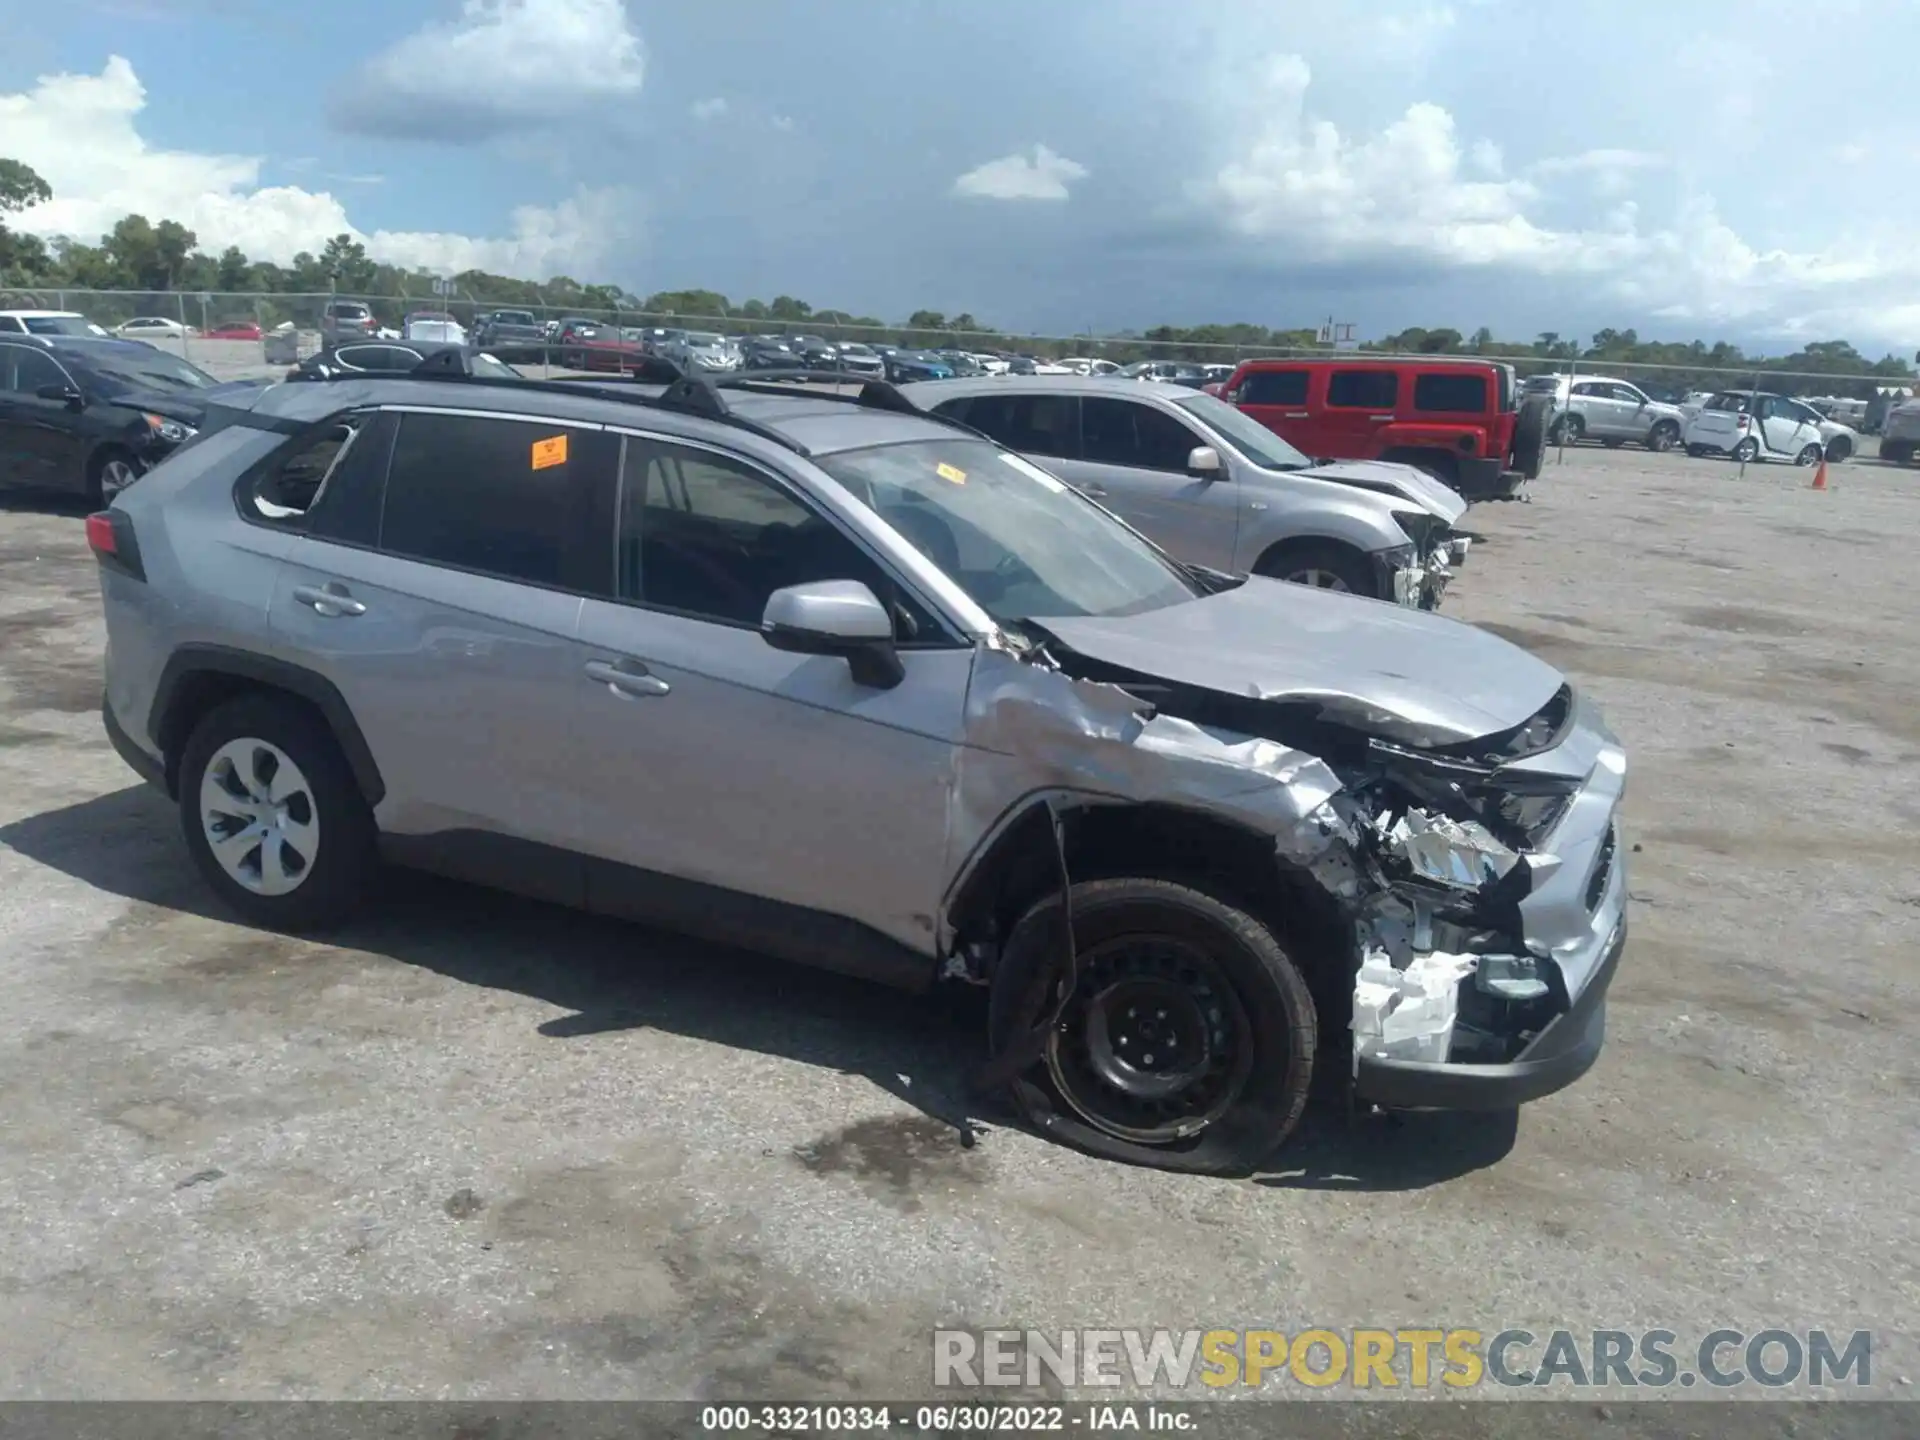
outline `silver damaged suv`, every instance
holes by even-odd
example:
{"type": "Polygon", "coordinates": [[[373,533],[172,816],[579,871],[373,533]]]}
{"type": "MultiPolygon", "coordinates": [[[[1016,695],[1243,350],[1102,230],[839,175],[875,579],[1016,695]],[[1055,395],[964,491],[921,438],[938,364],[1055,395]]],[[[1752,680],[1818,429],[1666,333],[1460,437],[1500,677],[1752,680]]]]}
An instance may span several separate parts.
{"type": "Polygon", "coordinates": [[[1509,1107],[1573,1082],[1601,1049],[1605,995],[1624,943],[1624,869],[1615,829],[1625,758],[1592,705],[1543,662],[1487,633],[1415,609],[1183,564],[1031,462],[875,383],[854,398],[741,379],[648,386],[414,374],[250,391],[88,525],[109,630],[104,725],[123,758],[177,801],[185,843],[213,890],[252,923],[302,929],[340,921],[367,897],[382,858],[686,930],[902,987],[989,986],[990,1052],[976,1083],[1006,1092],[1039,1129],[1098,1153],[1192,1171],[1243,1172],[1270,1153],[1300,1117],[1316,1063],[1382,1107],[1509,1107]]]}

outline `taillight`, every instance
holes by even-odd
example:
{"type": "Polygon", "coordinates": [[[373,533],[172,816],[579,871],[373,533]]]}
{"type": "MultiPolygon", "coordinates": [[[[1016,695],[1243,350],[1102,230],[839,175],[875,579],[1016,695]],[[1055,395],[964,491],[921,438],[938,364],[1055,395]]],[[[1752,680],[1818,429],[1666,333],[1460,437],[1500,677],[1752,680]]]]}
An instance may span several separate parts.
{"type": "Polygon", "coordinates": [[[84,523],[87,543],[101,566],[117,570],[137,580],[145,580],[144,568],[130,518],[124,511],[106,510],[89,515],[84,523]]]}

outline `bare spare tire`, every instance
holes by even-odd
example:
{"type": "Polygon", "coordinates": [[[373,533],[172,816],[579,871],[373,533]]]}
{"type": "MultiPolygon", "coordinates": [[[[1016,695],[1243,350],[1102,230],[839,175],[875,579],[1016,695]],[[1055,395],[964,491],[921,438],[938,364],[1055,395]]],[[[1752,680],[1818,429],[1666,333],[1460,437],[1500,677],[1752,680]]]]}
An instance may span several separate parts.
{"type": "Polygon", "coordinates": [[[1543,467],[1553,401],[1550,396],[1536,395],[1527,397],[1522,403],[1517,418],[1512,459],[1514,468],[1530,480],[1538,477],[1543,467]]]}

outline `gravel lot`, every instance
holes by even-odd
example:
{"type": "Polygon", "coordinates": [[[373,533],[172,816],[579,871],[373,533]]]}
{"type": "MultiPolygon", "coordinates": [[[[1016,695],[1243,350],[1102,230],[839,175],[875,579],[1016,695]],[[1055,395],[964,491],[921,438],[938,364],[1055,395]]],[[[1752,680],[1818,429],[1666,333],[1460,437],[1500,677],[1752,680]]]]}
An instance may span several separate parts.
{"type": "Polygon", "coordinates": [[[452,884],[404,878],[383,913],[326,946],[247,930],[212,909],[163,798],[139,786],[101,736],[98,589],[75,509],[30,498],[0,500],[0,1397],[897,1397],[924,1392],[935,1325],[1609,1327],[1874,1329],[1874,1391],[1895,1399],[1920,1368],[1915,1339],[1920,867],[1920,610],[1905,553],[1920,524],[1920,477],[1863,461],[1835,468],[1833,493],[1810,492],[1808,472],[1583,448],[1547,470],[1530,503],[1478,508],[1466,522],[1483,535],[1447,606],[1560,664],[1597,694],[1630,752],[1633,937],[1615,989],[1608,1049],[1585,1082],[1513,1116],[1343,1120],[1323,1103],[1269,1176],[1227,1183],[1127,1169],[1060,1150],[986,1115],[978,1145],[963,1150],[952,1130],[982,1021],[978,1004],[913,999],[452,884]]]}

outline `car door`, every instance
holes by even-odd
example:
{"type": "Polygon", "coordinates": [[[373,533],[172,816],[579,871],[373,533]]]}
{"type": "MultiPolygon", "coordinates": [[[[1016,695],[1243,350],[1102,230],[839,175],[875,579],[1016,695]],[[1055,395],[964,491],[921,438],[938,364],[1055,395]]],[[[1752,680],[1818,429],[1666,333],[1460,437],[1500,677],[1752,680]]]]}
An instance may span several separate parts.
{"type": "Polygon", "coordinates": [[[1651,432],[1656,418],[1651,408],[1652,402],[1646,394],[1635,386],[1621,382],[1616,382],[1610,387],[1616,407],[1619,427],[1618,433],[1623,439],[1644,440],[1651,432]]]}
{"type": "Polygon", "coordinates": [[[596,491],[614,466],[619,442],[602,430],[539,419],[396,406],[362,422],[327,480],[320,508],[286,556],[270,611],[272,634],[286,658],[320,672],[341,694],[364,734],[387,789],[378,811],[382,830],[427,862],[460,872],[516,855],[516,888],[576,903],[584,889],[578,861],[565,859],[579,837],[577,795],[585,782],[572,739],[579,680],[574,637],[585,583],[577,569],[596,491]]]}
{"type": "Polygon", "coordinates": [[[1247,372],[1224,398],[1310,456],[1327,452],[1314,448],[1315,430],[1309,405],[1310,369],[1302,368],[1262,369],[1247,372]]]}
{"type": "Polygon", "coordinates": [[[1165,409],[1150,401],[1090,395],[1080,398],[1081,437],[1078,457],[1041,463],[1180,558],[1223,570],[1232,570],[1238,530],[1240,495],[1224,467],[1206,474],[1194,474],[1187,465],[1191,450],[1211,443],[1165,409]]]}
{"type": "Polygon", "coordinates": [[[663,908],[687,928],[732,933],[719,912],[778,927],[766,946],[832,968],[879,975],[861,936],[876,934],[923,956],[931,954],[946,864],[946,827],[955,749],[961,737],[973,648],[945,630],[860,543],[788,480],[742,457],[685,441],[628,434],[621,474],[614,594],[586,601],[580,618],[579,719],[572,765],[592,782],[581,787],[586,850],[608,864],[588,868],[592,906],[656,919],[663,908]],[[900,608],[904,679],[888,690],[858,684],[845,658],[777,651],[758,629],[768,595],[786,585],[834,579],[862,581],[900,608]]]}
{"type": "Polygon", "coordinates": [[[1789,402],[1791,409],[1800,421],[1800,428],[1794,439],[1792,452],[1796,455],[1808,445],[1818,445],[1824,454],[1826,443],[1821,427],[1823,417],[1812,407],[1799,402],[1789,402]]]}
{"type": "Polygon", "coordinates": [[[75,377],[46,352],[34,346],[0,343],[0,481],[33,487],[78,488],[84,485],[83,413],[62,400],[46,398],[39,393],[43,387],[79,387],[75,377]]]}
{"type": "Polygon", "coordinates": [[[1325,400],[1319,426],[1321,445],[1307,452],[1337,458],[1376,459],[1382,448],[1379,433],[1393,423],[1400,398],[1398,373],[1390,369],[1335,369],[1328,373],[1325,400]]]}
{"type": "Polygon", "coordinates": [[[1802,416],[1802,407],[1781,396],[1762,396],[1759,409],[1762,442],[1768,451],[1782,456],[1795,456],[1809,443],[1816,443],[1818,438],[1817,427],[1809,426],[1802,416]]]}

